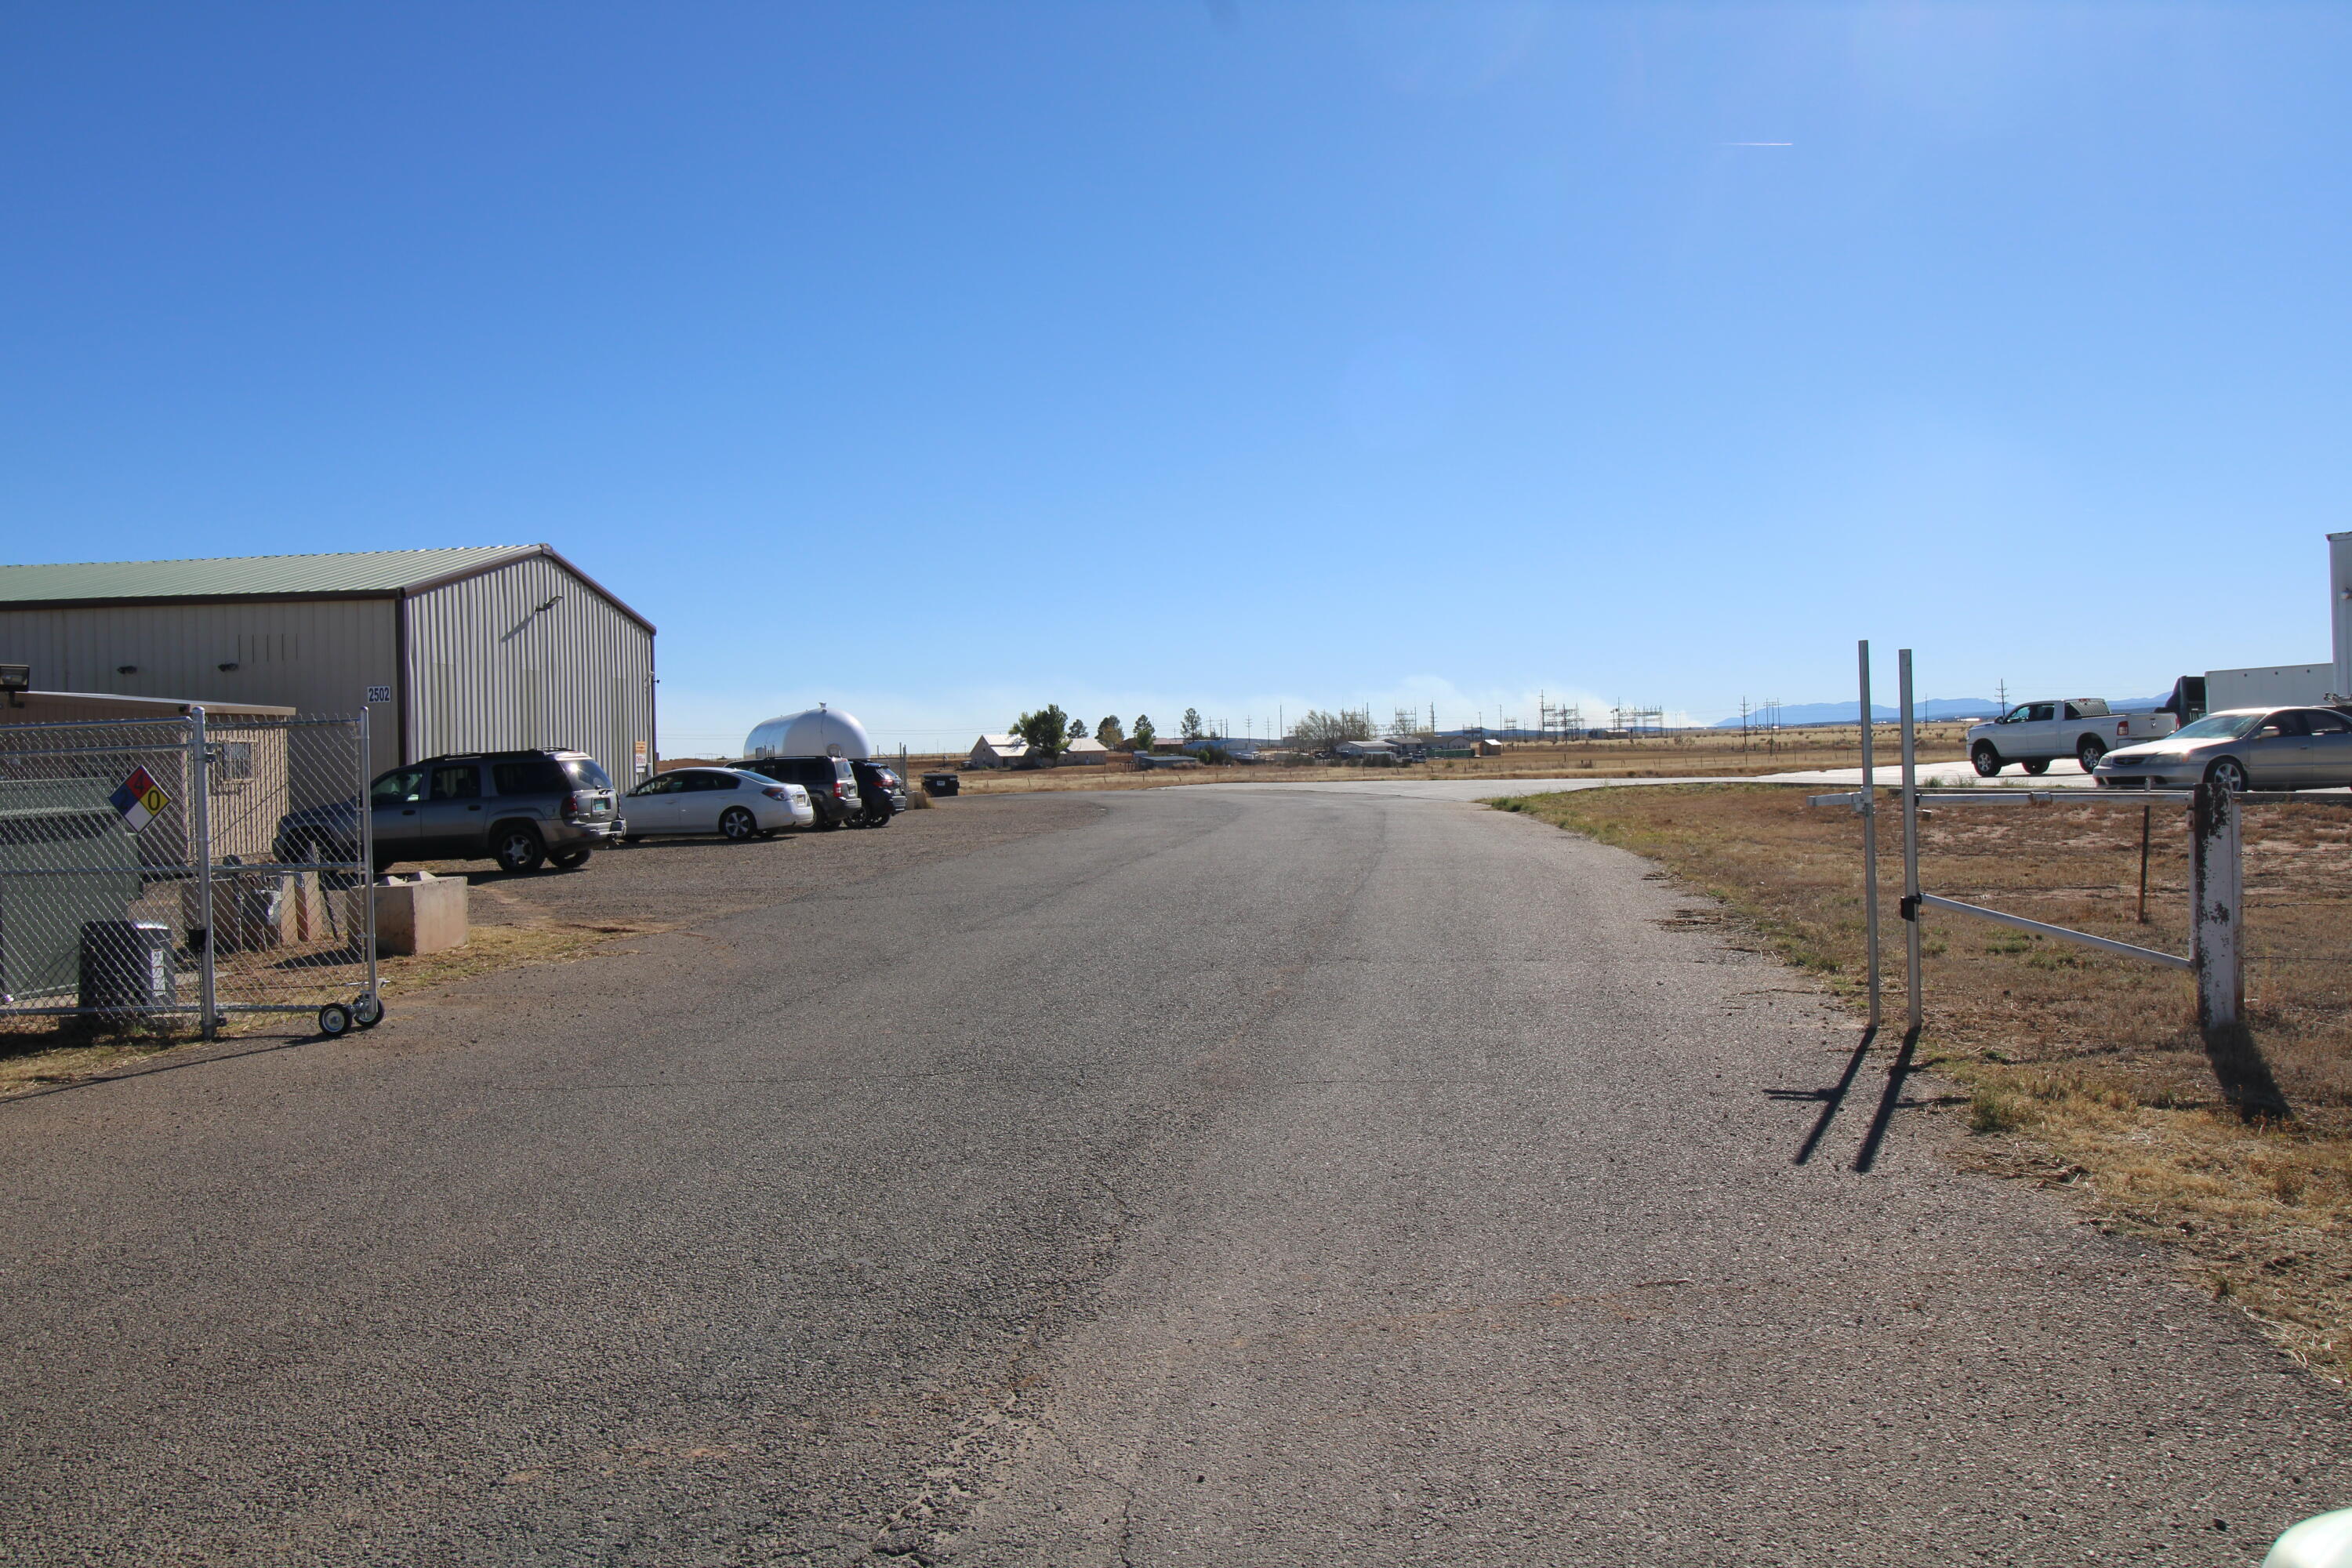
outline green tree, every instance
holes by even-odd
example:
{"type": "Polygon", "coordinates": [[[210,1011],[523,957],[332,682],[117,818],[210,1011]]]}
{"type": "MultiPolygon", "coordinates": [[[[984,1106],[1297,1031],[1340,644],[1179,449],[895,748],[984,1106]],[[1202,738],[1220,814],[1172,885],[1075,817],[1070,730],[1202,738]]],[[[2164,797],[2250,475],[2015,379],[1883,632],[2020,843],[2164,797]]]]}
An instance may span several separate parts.
{"type": "Polygon", "coordinates": [[[1089,738],[1088,725],[1081,719],[1074,717],[1069,720],[1067,729],[1067,740],[1072,742],[1089,738]]]}
{"type": "Polygon", "coordinates": [[[1139,713],[1129,731],[1136,750],[1143,752],[1150,751],[1156,736],[1156,731],[1148,715],[1139,713]]]}
{"type": "Polygon", "coordinates": [[[1023,713],[1013,727],[1013,732],[1027,743],[1034,753],[1048,761],[1058,758],[1067,747],[1069,721],[1066,714],[1055,703],[1039,710],[1023,713]]]}
{"type": "Polygon", "coordinates": [[[1333,714],[1311,709],[1293,728],[1293,738],[1298,742],[1316,744],[1328,744],[1348,741],[1361,741],[1375,738],[1369,710],[1349,710],[1343,708],[1333,714]]]}
{"type": "Polygon", "coordinates": [[[1120,720],[1115,715],[1107,715],[1096,725],[1096,738],[1108,747],[1117,748],[1125,741],[1125,733],[1120,720]]]}
{"type": "Polygon", "coordinates": [[[1196,708],[1188,707],[1181,720],[1182,738],[1188,742],[1201,739],[1204,731],[1203,721],[1196,708]]]}

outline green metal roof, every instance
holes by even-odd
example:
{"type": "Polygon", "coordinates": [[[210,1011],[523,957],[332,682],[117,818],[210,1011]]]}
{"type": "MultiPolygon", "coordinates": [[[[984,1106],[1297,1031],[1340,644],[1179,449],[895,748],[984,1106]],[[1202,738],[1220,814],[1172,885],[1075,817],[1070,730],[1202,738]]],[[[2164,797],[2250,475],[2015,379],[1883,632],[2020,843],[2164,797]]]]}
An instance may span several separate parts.
{"type": "Polygon", "coordinates": [[[0,566],[0,604],[181,598],[394,593],[467,574],[501,561],[542,553],[544,545],[509,545],[231,558],[0,566]]]}

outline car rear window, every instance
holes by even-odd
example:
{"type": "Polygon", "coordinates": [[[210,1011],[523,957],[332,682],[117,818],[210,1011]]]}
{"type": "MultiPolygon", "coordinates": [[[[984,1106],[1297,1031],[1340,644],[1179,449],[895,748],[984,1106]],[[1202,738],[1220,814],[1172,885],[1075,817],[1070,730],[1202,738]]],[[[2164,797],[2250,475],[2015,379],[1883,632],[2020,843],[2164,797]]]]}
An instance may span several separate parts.
{"type": "Polygon", "coordinates": [[[501,796],[564,792],[569,788],[564,773],[551,758],[531,758],[492,763],[494,786],[501,796]]]}
{"type": "Polygon", "coordinates": [[[611,780],[596,761],[591,758],[563,758],[562,765],[564,772],[569,774],[573,784],[582,788],[608,790],[614,787],[611,780]]]}

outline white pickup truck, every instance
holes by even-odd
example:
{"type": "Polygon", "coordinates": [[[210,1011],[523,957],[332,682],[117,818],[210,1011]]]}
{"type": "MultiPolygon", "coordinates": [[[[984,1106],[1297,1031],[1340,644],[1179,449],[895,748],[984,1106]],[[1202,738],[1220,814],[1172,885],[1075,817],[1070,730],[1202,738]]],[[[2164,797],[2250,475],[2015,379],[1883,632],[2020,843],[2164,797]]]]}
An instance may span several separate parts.
{"type": "Polygon", "coordinates": [[[2079,698],[2023,702],[1996,721],[1971,726],[1967,732],[1970,759],[1979,775],[1996,776],[2009,763],[2020,763],[2029,774],[2042,774],[2055,759],[2072,756],[2086,773],[2092,772],[2107,750],[2170,734],[2179,722],[2171,714],[2123,714],[2111,712],[2105,700],[2079,698]]]}

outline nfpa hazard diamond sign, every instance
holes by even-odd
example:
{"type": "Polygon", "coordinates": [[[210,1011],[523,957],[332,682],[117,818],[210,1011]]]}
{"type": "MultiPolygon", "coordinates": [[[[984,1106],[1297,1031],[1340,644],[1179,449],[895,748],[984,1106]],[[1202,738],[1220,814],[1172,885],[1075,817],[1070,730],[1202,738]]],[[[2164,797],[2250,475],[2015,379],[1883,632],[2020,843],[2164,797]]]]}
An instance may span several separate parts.
{"type": "Polygon", "coordinates": [[[110,796],[110,803],[123,818],[130,832],[135,834],[141,831],[166,809],[170,803],[169,797],[144,768],[140,766],[110,796]]]}

